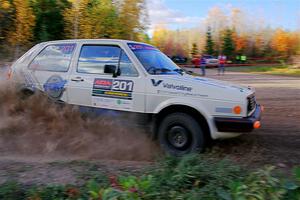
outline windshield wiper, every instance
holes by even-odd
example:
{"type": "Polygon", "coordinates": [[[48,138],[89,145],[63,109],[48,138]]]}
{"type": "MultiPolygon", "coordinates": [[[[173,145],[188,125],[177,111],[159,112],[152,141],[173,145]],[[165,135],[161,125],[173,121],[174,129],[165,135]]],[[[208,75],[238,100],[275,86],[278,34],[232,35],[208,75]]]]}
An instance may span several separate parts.
{"type": "Polygon", "coordinates": [[[184,71],[183,69],[179,68],[177,69],[172,70],[176,72],[177,72],[182,75],[183,75],[184,71]]]}
{"type": "Polygon", "coordinates": [[[158,74],[156,73],[160,71],[161,72],[168,72],[173,71],[167,68],[160,68],[150,67],[148,70],[148,72],[153,71],[154,74],[158,74]]]}

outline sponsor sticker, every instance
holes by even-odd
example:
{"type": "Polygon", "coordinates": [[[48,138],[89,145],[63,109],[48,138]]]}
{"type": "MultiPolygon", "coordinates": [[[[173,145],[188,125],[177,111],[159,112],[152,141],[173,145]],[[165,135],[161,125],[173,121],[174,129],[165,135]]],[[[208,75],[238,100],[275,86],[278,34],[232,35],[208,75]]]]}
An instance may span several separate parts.
{"type": "Polygon", "coordinates": [[[62,79],[61,77],[57,75],[54,75],[50,77],[43,86],[44,90],[47,94],[50,97],[57,100],[60,99],[65,89],[65,85],[67,82],[67,81],[62,79]]]}
{"type": "Polygon", "coordinates": [[[94,87],[92,88],[98,89],[111,90],[112,86],[112,79],[95,79],[94,82],[94,87]]]}
{"type": "Polygon", "coordinates": [[[133,106],[132,100],[118,99],[103,97],[93,97],[93,105],[99,107],[121,110],[130,110],[133,108],[132,104],[133,106]]]}
{"type": "Polygon", "coordinates": [[[217,107],[215,110],[216,112],[223,113],[232,113],[232,108],[221,107],[217,107]]]}
{"type": "Polygon", "coordinates": [[[154,47],[149,45],[144,44],[132,43],[128,43],[129,48],[134,51],[143,50],[156,50],[158,49],[154,47]]]}
{"type": "Polygon", "coordinates": [[[107,107],[111,109],[123,109],[128,110],[132,109],[132,93],[134,85],[134,82],[130,80],[112,79],[106,79],[96,78],[94,81],[92,93],[92,97],[93,105],[96,106],[103,107],[107,107]]]}
{"type": "Polygon", "coordinates": [[[131,100],[132,98],[132,93],[134,84],[133,81],[129,80],[123,80],[115,79],[117,80],[109,79],[102,79],[96,78],[94,81],[92,95],[93,96],[101,97],[114,98],[126,99],[131,100]]]}
{"type": "Polygon", "coordinates": [[[181,91],[171,91],[161,90],[157,90],[157,93],[163,95],[181,96],[188,97],[208,97],[208,95],[201,94],[197,94],[181,91]]]}
{"type": "Polygon", "coordinates": [[[163,88],[171,89],[176,90],[191,92],[193,88],[191,87],[189,87],[184,85],[180,85],[169,83],[164,83],[163,80],[159,80],[151,79],[152,84],[155,88],[156,87],[162,84],[163,88]]]}
{"type": "Polygon", "coordinates": [[[155,86],[156,87],[160,85],[163,81],[164,80],[159,80],[151,79],[151,81],[154,87],[155,86]]]}

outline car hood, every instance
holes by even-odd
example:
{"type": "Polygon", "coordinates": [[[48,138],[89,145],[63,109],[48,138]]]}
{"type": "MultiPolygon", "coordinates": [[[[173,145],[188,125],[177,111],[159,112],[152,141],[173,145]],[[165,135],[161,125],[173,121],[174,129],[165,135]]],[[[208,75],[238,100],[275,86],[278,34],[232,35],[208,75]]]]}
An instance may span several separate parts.
{"type": "Polygon", "coordinates": [[[156,75],[154,80],[152,78],[152,83],[157,89],[166,93],[169,92],[175,94],[188,96],[193,97],[199,97],[213,99],[218,100],[222,100],[240,102],[245,100],[248,96],[254,93],[254,89],[248,87],[235,84],[229,82],[221,81],[209,78],[206,78],[186,74],[182,75],[162,75],[158,77],[156,75]]]}

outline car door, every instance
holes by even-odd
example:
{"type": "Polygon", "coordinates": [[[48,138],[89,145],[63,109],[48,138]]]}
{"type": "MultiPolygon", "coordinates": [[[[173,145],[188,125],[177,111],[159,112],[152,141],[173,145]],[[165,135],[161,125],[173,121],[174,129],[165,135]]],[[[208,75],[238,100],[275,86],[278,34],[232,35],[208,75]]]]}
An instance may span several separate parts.
{"type": "Polygon", "coordinates": [[[59,100],[66,101],[67,97],[65,94],[65,89],[66,87],[68,74],[73,54],[75,50],[76,44],[74,43],[55,43],[53,44],[49,44],[44,47],[33,59],[29,64],[27,71],[24,71],[24,75],[26,84],[32,85],[31,87],[37,88],[42,91],[43,91],[51,98],[55,100],[59,100]]]}
{"type": "Polygon", "coordinates": [[[145,91],[145,85],[131,60],[120,46],[116,44],[82,44],[80,52],[78,54],[78,60],[74,67],[69,79],[68,98],[69,103],[77,105],[127,111],[131,111],[144,112],[145,91]],[[112,73],[106,73],[104,69],[111,66],[115,67],[121,72],[114,78],[112,73]]]}

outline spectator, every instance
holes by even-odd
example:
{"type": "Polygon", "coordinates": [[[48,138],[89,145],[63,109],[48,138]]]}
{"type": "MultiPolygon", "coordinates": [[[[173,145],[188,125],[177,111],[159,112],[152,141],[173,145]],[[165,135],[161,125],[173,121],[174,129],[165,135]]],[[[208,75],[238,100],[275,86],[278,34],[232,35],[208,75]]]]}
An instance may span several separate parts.
{"type": "Polygon", "coordinates": [[[202,76],[205,76],[206,74],[206,60],[204,56],[201,56],[200,63],[201,70],[202,72],[202,76]]]}
{"type": "Polygon", "coordinates": [[[194,59],[193,57],[192,62],[195,68],[199,67],[200,65],[200,60],[199,56],[194,56],[194,59]]]}
{"type": "Polygon", "coordinates": [[[218,75],[222,75],[220,74],[224,75],[225,71],[226,56],[222,54],[218,56],[219,64],[218,71],[218,75]]]}

